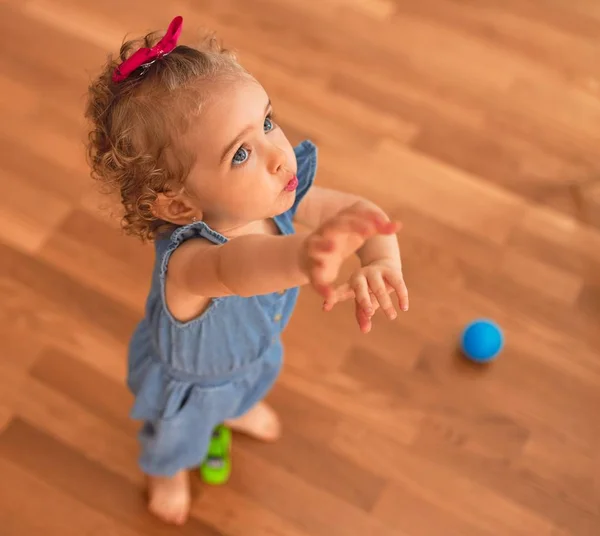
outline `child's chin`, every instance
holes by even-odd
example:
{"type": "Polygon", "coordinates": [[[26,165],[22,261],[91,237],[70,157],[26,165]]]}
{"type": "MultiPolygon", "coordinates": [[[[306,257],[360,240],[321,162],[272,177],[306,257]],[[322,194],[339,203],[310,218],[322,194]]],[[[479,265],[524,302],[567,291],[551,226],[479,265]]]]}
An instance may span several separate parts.
{"type": "Polygon", "coordinates": [[[283,206],[281,210],[278,215],[280,215],[286,212],[290,209],[291,209],[295,201],[296,197],[296,190],[289,192],[284,192],[285,194],[283,206]]]}

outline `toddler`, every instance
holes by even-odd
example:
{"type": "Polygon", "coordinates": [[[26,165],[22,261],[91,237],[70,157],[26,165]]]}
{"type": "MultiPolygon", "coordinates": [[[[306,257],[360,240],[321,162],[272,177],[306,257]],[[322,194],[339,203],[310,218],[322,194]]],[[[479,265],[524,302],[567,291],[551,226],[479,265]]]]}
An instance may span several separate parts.
{"type": "Polygon", "coordinates": [[[190,511],[189,469],[199,466],[206,456],[213,430],[221,424],[264,441],[273,441],[280,435],[280,424],[274,411],[263,400],[281,371],[283,351],[280,336],[292,314],[300,286],[309,284],[322,295],[326,312],[341,300],[355,299],[358,326],[365,333],[370,330],[372,316],[380,306],[390,320],[397,316],[390,294],[395,293],[402,311],[409,307],[396,234],[398,227],[376,205],[359,197],[313,185],[317,161],[316,147],[308,140],[293,148],[274,119],[271,102],[263,86],[238,64],[235,56],[209,39],[197,48],[178,44],[183,19],[176,16],[161,39],[155,33],[123,44],[118,59],[110,59],[99,76],[90,85],[86,116],[92,122],[88,150],[93,177],[118,191],[124,212],[123,230],[155,245],[155,262],[144,315],[130,341],[127,384],[136,398],[130,416],[141,421],[139,465],[147,477],[149,510],[166,522],[182,524],[190,511]],[[343,261],[356,253],[362,266],[344,285],[334,286],[343,261]],[[309,231],[295,232],[294,222],[301,222],[309,231]]]}

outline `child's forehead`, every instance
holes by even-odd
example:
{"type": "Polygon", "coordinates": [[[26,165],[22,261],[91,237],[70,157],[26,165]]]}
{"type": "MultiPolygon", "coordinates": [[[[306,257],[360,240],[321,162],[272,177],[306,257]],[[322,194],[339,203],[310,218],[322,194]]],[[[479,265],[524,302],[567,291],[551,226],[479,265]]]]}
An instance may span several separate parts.
{"type": "Polygon", "coordinates": [[[197,118],[193,121],[190,133],[203,146],[220,146],[230,142],[245,129],[251,126],[262,128],[266,109],[269,103],[269,96],[263,87],[254,78],[246,77],[216,82],[205,93],[197,118]]]}
{"type": "Polygon", "coordinates": [[[269,100],[267,93],[263,87],[256,79],[249,77],[237,77],[229,80],[216,81],[210,91],[206,93],[206,100],[201,114],[208,120],[221,119],[228,119],[233,122],[240,120],[257,109],[263,111],[269,100]]]}

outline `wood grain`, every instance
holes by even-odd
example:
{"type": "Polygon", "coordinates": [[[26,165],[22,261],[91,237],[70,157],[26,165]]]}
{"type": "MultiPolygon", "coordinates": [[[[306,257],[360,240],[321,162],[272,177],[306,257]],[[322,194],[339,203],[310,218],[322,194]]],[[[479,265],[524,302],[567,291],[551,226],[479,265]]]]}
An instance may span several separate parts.
{"type": "Polygon", "coordinates": [[[593,1],[322,0],[176,1],[168,5],[155,1],[6,0],[0,3],[0,114],[0,293],[0,534],[8,536],[194,534],[216,536],[597,536],[600,532],[600,213],[600,7],[593,1]],[[213,29],[269,91],[279,123],[294,144],[309,137],[319,145],[318,184],[366,195],[404,224],[399,235],[412,308],[393,323],[378,315],[372,333],[364,337],[355,325],[353,305],[347,302],[324,314],[319,296],[305,288],[285,337],[285,370],[268,399],[283,417],[284,437],[272,446],[235,436],[232,480],[223,488],[206,487],[193,475],[194,501],[190,523],[179,530],[162,525],[146,513],[136,438],[139,425],[128,417],[132,399],[124,383],[128,340],[143,311],[154,250],[120,233],[116,200],[99,194],[85,163],[84,101],[89,79],[124,37],[163,27],[176,12],[185,18],[184,41],[193,42],[203,28],[213,29]],[[481,367],[467,362],[457,350],[463,325],[478,317],[493,317],[504,329],[506,345],[496,363],[481,367]]]}

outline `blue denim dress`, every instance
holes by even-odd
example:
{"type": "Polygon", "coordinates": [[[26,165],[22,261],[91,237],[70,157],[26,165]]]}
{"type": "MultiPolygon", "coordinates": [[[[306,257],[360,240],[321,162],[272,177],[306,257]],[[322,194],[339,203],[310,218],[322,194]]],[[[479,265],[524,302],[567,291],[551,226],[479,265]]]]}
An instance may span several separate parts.
{"type": "MultiPolygon", "coordinates": [[[[213,428],[226,420],[243,415],[265,396],[274,384],[282,366],[283,352],[280,335],[288,323],[297,300],[299,289],[293,288],[269,294],[249,297],[230,296],[213,299],[207,309],[198,317],[186,322],[176,321],[165,305],[165,281],[170,257],[177,247],[189,239],[202,238],[217,244],[225,243],[227,238],[214,231],[203,222],[196,222],[176,229],[169,235],[155,241],[155,264],[144,316],[134,332],[129,346],[127,383],[135,398],[130,417],[143,422],[139,435],[141,450],[139,463],[146,475],[171,476],[180,470],[196,467],[205,459],[213,428]]],[[[294,205],[286,212],[274,218],[281,233],[285,235],[294,233],[293,219],[298,205],[313,183],[316,169],[317,148],[308,140],[295,147],[299,184],[294,205]]]]}

